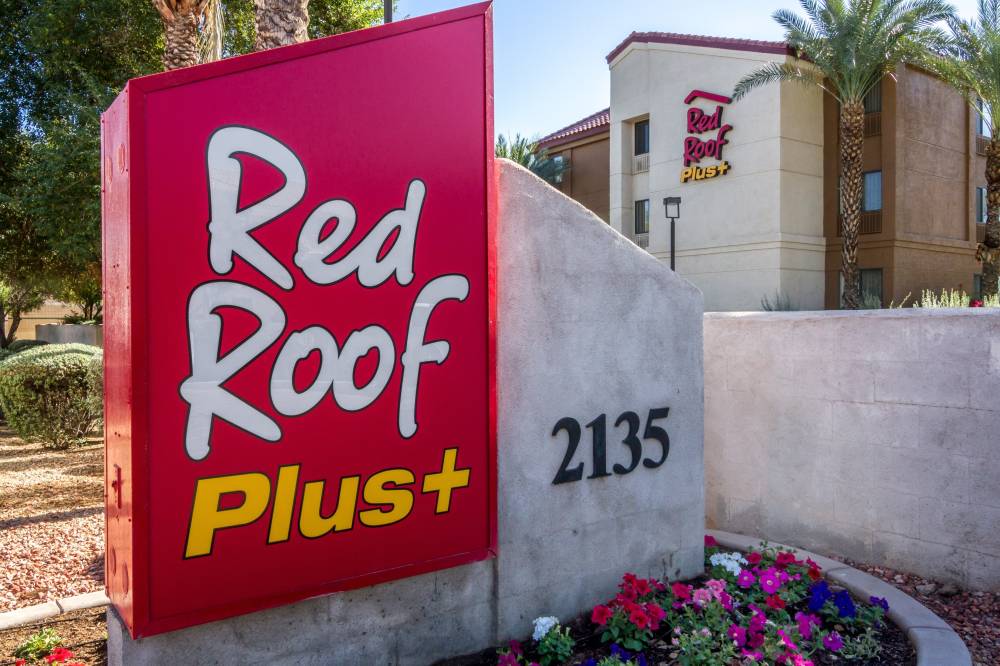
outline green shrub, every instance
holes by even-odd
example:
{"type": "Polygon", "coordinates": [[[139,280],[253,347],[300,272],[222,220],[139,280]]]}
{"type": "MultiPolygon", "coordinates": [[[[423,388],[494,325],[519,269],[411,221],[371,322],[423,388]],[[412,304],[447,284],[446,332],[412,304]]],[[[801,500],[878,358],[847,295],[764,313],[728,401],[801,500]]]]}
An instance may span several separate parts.
{"type": "Polygon", "coordinates": [[[28,349],[48,344],[48,342],[43,340],[34,340],[21,339],[13,341],[10,345],[7,346],[6,350],[13,354],[14,353],[18,353],[28,349]]]}
{"type": "Polygon", "coordinates": [[[79,344],[52,344],[32,348],[0,360],[0,406],[10,427],[22,438],[29,441],[39,441],[49,448],[64,449],[83,440],[99,423],[101,416],[98,402],[94,401],[92,371],[88,372],[92,360],[101,350],[96,347],[79,344]]]}
{"type": "Polygon", "coordinates": [[[87,366],[86,375],[86,379],[88,391],[88,399],[99,421],[103,419],[103,350],[99,350],[90,359],[87,366]]]}

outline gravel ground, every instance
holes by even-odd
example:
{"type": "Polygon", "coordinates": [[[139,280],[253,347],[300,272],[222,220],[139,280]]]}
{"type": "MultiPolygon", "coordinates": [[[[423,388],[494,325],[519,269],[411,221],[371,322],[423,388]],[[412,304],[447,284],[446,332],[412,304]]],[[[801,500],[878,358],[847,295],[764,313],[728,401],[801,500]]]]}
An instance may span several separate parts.
{"type": "Polygon", "coordinates": [[[915,598],[947,622],[962,638],[971,652],[973,661],[978,666],[1000,666],[1000,592],[978,592],[962,591],[953,586],[940,584],[923,578],[884,567],[879,567],[843,560],[849,564],[889,583],[915,598]]]}
{"type": "Polygon", "coordinates": [[[99,608],[70,612],[46,622],[28,625],[0,633],[0,666],[13,666],[15,659],[11,656],[15,649],[44,627],[51,628],[63,641],[62,645],[74,653],[74,659],[90,666],[105,666],[107,662],[105,615],[105,608],[99,608]]]}
{"type": "Polygon", "coordinates": [[[0,425],[0,575],[0,612],[70,596],[103,589],[104,520],[103,515],[103,447],[99,441],[65,451],[49,451],[36,444],[26,444],[0,425]]]}

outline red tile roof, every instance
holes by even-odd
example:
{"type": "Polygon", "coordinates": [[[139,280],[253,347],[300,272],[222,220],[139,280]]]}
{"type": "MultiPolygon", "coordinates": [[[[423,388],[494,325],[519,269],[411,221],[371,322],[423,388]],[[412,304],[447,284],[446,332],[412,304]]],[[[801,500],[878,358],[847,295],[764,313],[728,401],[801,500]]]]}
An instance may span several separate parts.
{"type": "Polygon", "coordinates": [[[658,32],[633,32],[605,58],[609,63],[622,52],[630,43],[661,43],[767,53],[771,53],[783,55],[794,55],[794,51],[787,43],[779,42],[732,38],[658,32]]]}
{"type": "Polygon", "coordinates": [[[610,124],[610,108],[597,112],[585,118],[544,137],[537,142],[541,148],[548,148],[605,132],[610,124]]]}

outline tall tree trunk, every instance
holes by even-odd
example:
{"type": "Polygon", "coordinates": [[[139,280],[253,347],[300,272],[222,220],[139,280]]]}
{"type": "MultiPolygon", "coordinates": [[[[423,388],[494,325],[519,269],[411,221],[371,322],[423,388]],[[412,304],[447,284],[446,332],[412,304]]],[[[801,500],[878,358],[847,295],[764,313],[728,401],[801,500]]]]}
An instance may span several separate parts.
{"type": "Polygon", "coordinates": [[[840,112],[840,178],[841,182],[840,203],[842,218],[842,266],[843,284],[842,309],[858,309],[860,304],[860,282],[857,261],[860,221],[863,193],[863,165],[862,161],[864,136],[864,107],[861,101],[853,101],[842,104],[840,112]]]}
{"type": "Polygon", "coordinates": [[[998,293],[998,280],[1000,280],[1000,138],[993,138],[987,147],[986,164],[987,198],[987,217],[985,239],[978,247],[976,257],[983,264],[982,271],[982,286],[983,296],[992,296],[998,293]]]}
{"type": "Polygon", "coordinates": [[[256,33],[255,50],[258,51],[308,41],[307,29],[309,24],[308,7],[308,0],[254,0],[256,24],[256,33]]]}
{"type": "Polygon", "coordinates": [[[164,24],[165,42],[162,60],[165,71],[199,64],[198,33],[198,22],[207,0],[153,0],[154,5],[160,14],[164,24]]]}

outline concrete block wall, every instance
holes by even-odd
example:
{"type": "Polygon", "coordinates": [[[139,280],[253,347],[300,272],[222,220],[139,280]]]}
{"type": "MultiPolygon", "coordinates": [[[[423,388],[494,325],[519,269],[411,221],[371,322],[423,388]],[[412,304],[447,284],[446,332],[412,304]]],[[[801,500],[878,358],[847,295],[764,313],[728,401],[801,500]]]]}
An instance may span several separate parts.
{"type": "Polygon", "coordinates": [[[704,317],[706,419],[705,448],[707,521],[710,527],[760,536],[819,552],[893,567],[977,589],[1000,589],[1000,312],[978,309],[924,311],[908,309],[857,312],[711,313],[704,317]]]}
{"type": "MultiPolygon", "coordinates": [[[[704,569],[702,298],[698,290],[616,232],[589,211],[512,162],[498,161],[498,554],[493,559],[133,641],[116,616],[109,614],[109,664],[226,664],[230,663],[423,665],[531,634],[531,621],[540,615],[556,615],[566,621],[612,595],[624,571],[672,579],[693,577],[704,569]],[[555,485],[553,480],[566,450],[566,435],[553,436],[553,427],[562,417],[574,417],[582,425],[607,414],[607,468],[629,461],[625,427],[612,427],[618,415],[631,409],[645,422],[648,409],[669,406],[669,416],[659,423],[670,435],[670,453],[661,467],[555,485]]],[[[586,474],[592,473],[591,430],[583,426],[580,444],[568,467],[583,463],[586,474]]],[[[646,443],[645,456],[657,459],[656,443],[646,443]]]]}

